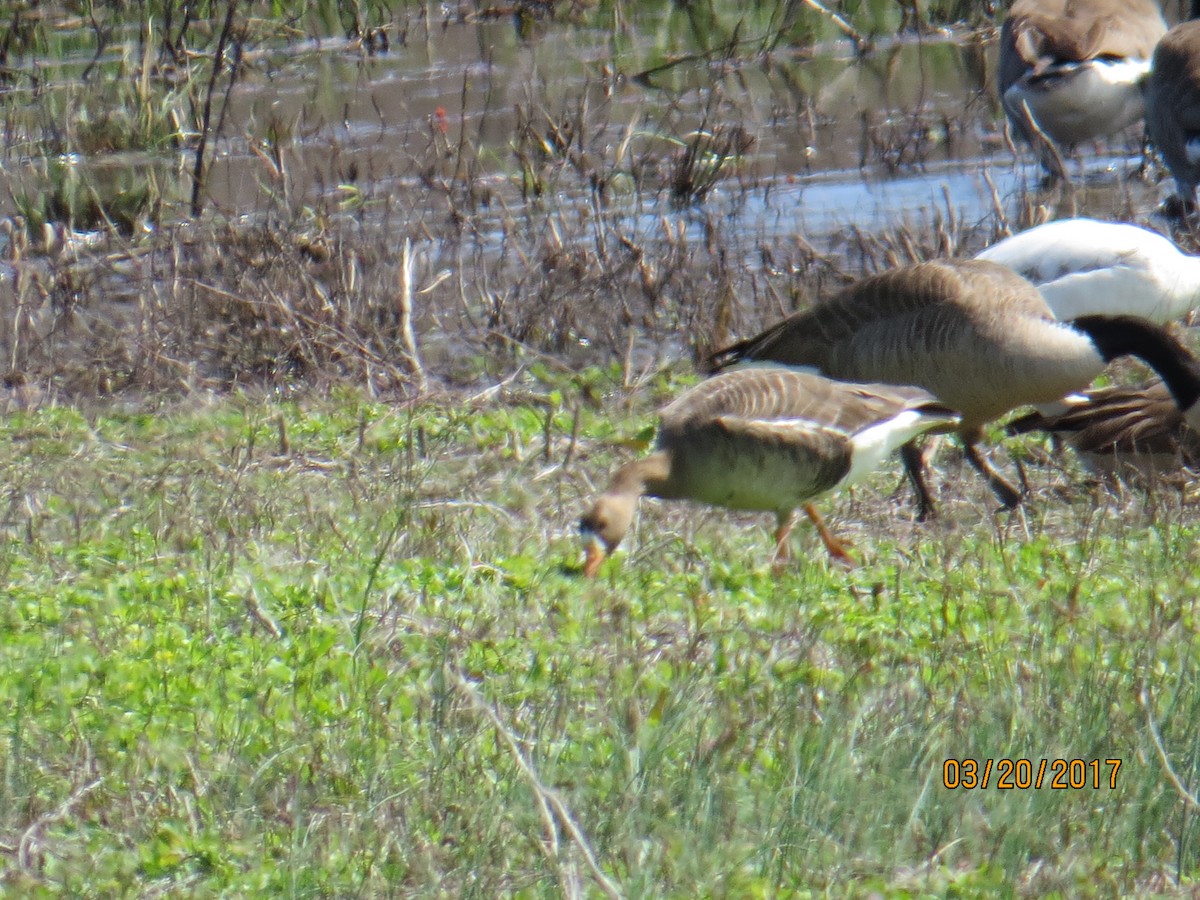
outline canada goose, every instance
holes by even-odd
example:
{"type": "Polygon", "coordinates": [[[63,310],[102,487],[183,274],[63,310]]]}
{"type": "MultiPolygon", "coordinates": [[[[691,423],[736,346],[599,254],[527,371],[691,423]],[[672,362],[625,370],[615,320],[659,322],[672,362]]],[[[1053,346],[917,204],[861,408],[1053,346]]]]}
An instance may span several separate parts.
{"type": "Polygon", "coordinates": [[[586,553],[584,573],[590,578],[627,533],[640,496],[692,500],[733,509],[771,511],[777,515],[775,563],[786,560],[795,507],[802,506],[815,524],[830,554],[846,562],[850,555],[825,526],[811,501],[853,482],[879,465],[896,447],[931,429],[953,429],[960,417],[920,388],[845,383],[782,367],[748,367],[715,376],[692,388],[662,410],[656,452],[618,468],[609,486],[579,522],[586,553]]]}
{"type": "Polygon", "coordinates": [[[1064,438],[1091,471],[1100,475],[1116,475],[1131,472],[1142,475],[1161,474],[1177,470],[1183,466],[1194,468],[1200,463],[1200,434],[1190,428],[1166,385],[1159,378],[1142,385],[1134,386],[1117,385],[1088,390],[1073,400],[1065,412],[1049,416],[1034,412],[1010,422],[1005,430],[1011,435],[1043,430],[1064,438]]]}
{"type": "MultiPolygon", "coordinates": [[[[863,279],[823,302],[780,322],[759,335],[714,353],[711,361],[719,368],[750,359],[808,367],[832,378],[920,385],[963,416],[958,430],[968,460],[984,476],[1007,509],[1019,504],[1020,493],[988,465],[977,449],[984,424],[1019,406],[1051,402],[1088,385],[1114,357],[1131,354],[1140,357],[1160,374],[1192,424],[1200,426],[1200,363],[1161,326],[1133,316],[1082,316],[1070,324],[1057,321],[1036,287],[1006,267],[984,260],[940,260],[905,266],[863,279]]],[[[933,513],[932,502],[921,473],[922,459],[912,444],[903,449],[906,467],[918,494],[922,519],[933,513]]]]}
{"type": "Polygon", "coordinates": [[[1028,143],[1035,142],[1027,120],[1056,144],[1068,146],[1121,130],[1143,116],[1142,85],[1148,75],[1153,49],[1168,27],[1155,0],[1015,0],[1001,28],[998,81],[1003,104],[1016,134],[1028,143]]]}
{"type": "Polygon", "coordinates": [[[1196,187],[1200,180],[1200,20],[1200,0],[1193,0],[1191,11],[1192,21],[1186,21],[1172,28],[1161,40],[1155,50],[1145,92],[1147,134],[1160,153],[1176,182],[1179,203],[1186,210],[1194,207],[1196,187]]]}
{"type": "Polygon", "coordinates": [[[1158,233],[1140,226],[1081,218],[1072,218],[1048,222],[1013,235],[980,252],[975,258],[1001,263],[1035,284],[1056,318],[1066,321],[1089,314],[1133,314],[1161,323],[1179,318],[1200,304],[1200,258],[1184,254],[1171,240],[1158,233]]]}

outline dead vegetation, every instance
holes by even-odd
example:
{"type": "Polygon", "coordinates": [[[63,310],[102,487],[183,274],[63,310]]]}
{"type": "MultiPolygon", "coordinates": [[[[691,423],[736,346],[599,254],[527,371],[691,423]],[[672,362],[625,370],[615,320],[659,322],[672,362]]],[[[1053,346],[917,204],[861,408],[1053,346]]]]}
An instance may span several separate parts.
{"type": "MultiPolygon", "coordinates": [[[[92,170],[83,165],[27,194],[7,223],[0,288],[0,357],[6,383],[23,386],[19,396],[62,399],[259,388],[290,391],[349,382],[378,394],[411,396],[432,388],[486,387],[529,358],[575,369],[620,360],[627,381],[671,358],[703,359],[712,348],[794,310],[865,273],[926,258],[969,253],[1002,235],[1056,214],[1127,212],[1144,205],[1136,187],[1048,196],[1012,178],[1009,158],[990,161],[975,135],[997,126],[981,80],[947,104],[924,67],[979,74],[977,44],[959,49],[928,31],[915,5],[903,15],[930,47],[894,45],[829,79],[825,60],[788,59],[780,42],[755,44],[735,28],[696,57],[670,56],[646,88],[630,75],[649,71],[635,54],[581,67],[574,83],[556,83],[542,70],[556,51],[545,36],[514,32],[538,63],[506,88],[517,97],[510,106],[495,82],[518,73],[493,71],[483,92],[478,71],[458,76],[442,104],[426,107],[364,148],[343,141],[330,122],[272,111],[246,124],[229,118],[234,89],[261,90],[271,66],[314,62],[303,56],[276,63],[241,46],[263,37],[263,23],[224,18],[201,45],[194,19],[165,21],[157,44],[123,58],[120,69],[143,86],[130,102],[148,104],[156,78],[185,79],[191,114],[165,106],[177,167],[132,166],[154,176],[147,189],[119,182],[124,207],[97,203],[92,170]],[[849,205],[809,228],[806,220],[811,191],[854,199],[853,185],[863,181],[928,183],[930,199],[918,208],[868,212],[849,205]],[[220,196],[194,136],[212,135],[231,183],[255,185],[252,195],[220,196]],[[981,165],[985,191],[973,208],[942,179],[981,165]],[[224,59],[222,35],[240,60],[180,73],[201,46],[224,59]],[[877,80],[898,105],[880,106],[853,95],[877,80]],[[902,81],[914,58],[921,70],[915,87],[902,81]],[[857,146],[857,169],[839,169],[857,146]]],[[[457,29],[508,28],[494,9],[434,22],[427,10],[386,21],[354,17],[338,54],[358,54],[364,85],[393,46],[447,40],[457,29]]],[[[545,25],[577,22],[581,7],[536,3],[511,13],[545,25]]],[[[71,152],[90,131],[76,126],[54,130],[55,145],[71,152]]],[[[27,123],[9,119],[9,134],[47,122],[42,113],[27,123]]],[[[779,38],[790,24],[773,19],[762,27],[779,38]]]]}

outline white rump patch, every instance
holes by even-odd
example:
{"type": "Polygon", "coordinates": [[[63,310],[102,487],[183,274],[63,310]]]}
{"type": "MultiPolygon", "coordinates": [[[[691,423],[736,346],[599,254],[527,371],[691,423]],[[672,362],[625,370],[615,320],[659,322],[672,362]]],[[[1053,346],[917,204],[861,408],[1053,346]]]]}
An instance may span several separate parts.
{"type": "Polygon", "coordinates": [[[916,410],[905,410],[893,418],[865,429],[852,437],[851,468],[839,483],[838,488],[853,483],[869,472],[879,467],[895,450],[915,437],[929,430],[935,422],[931,417],[916,410]]]}

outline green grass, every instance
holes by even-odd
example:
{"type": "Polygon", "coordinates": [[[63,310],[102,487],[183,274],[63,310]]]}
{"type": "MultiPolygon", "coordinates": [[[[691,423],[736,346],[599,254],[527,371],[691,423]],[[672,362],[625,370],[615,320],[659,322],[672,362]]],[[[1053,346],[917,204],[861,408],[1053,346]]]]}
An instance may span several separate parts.
{"type": "Polygon", "coordinates": [[[21,895],[549,896],[602,893],[583,852],[624,896],[1113,896],[1187,893],[1200,869],[1200,837],[1161,756],[1193,795],[1200,780],[1198,517],[1176,492],[1097,497],[1052,468],[1030,469],[1044,487],[1021,518],[992,517],[985,487],[947,461],[943,522],[915,527],[893,471],[825,505],[865,562],[849,574],[826,563],[809,528],[793,539],[807,560],[776,579],[768,569],[769,527],[759,518],[647,501],[630,544],[590,583],[577,578],[573,519],[660,397],[679,388],[662,382],[582,413],[579,438],[564,470],[572,427],[569,385],[526,382],[548,405],[449,402],[393,408],[351,392],[290,404],[238,397],[136,415],[47,409],[0,423],[0,469],[6,489],[0,557],[0,708],[8,710],[0,743],[0,888],[21,895]],[[1122,759],[1115,790],[946,790],[943,761],[966,757],[1122,759]]]}

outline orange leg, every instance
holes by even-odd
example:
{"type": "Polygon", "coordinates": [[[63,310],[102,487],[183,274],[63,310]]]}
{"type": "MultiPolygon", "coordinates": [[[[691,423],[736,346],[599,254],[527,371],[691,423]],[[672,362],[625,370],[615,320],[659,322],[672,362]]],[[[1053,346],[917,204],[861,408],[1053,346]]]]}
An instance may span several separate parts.
{"type": "Polygon", "coordinates": [[[787,513],[778,513],[778,526],[774,533],[776,548],[772,561],[772,567],[777,571],[785,569],[790,560],[790,553],[789,538],[794,522],[794,511],[790,510],[787,513]]]}
{"type": "Polygon", "coordinates": [[[852,567],[857,564],[846,548],[846,544],[834,536],[815,507],[811,504],[805,504],[803,508],[817,530],[826,548],[834,560],[844,565],[852,567]]]}

